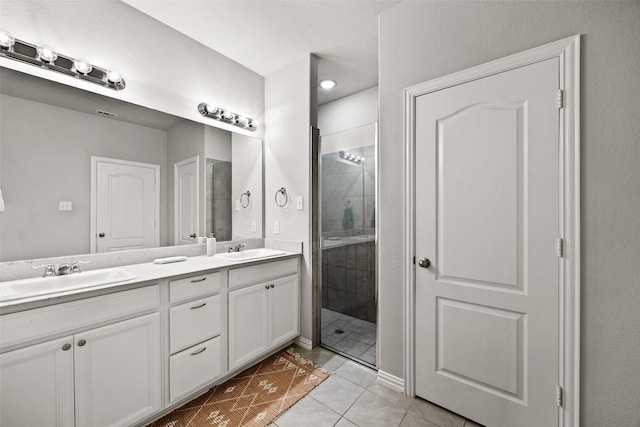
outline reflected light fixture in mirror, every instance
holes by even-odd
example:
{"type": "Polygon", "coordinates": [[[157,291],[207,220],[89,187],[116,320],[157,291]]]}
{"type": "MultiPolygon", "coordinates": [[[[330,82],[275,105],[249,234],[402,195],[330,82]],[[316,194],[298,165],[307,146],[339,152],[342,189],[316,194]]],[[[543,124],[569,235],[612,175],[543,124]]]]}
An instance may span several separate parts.
{"type": "Polygon", "coordinates": [[[234,113],[229,110],[223,109],[218,107],[214,107],[206,103],[200,103],[198,106],[198,110],[202,116],[231,124],[250,131],[257,131],[257,122],[253,119],[234,113]]]}
{"type": "Polygon", "coordinates": [[[76,59],[59,53],[51,47],[46,45],[37,45],[24,41],[16,39],[13,35],[4,29],[0,29],[0,56],[46,69],[74,77],[116,90],[121,90],[125,88],[126,84],[122,75],[114,70],[110,70],[95,66],[83,59],[76,59]]]}

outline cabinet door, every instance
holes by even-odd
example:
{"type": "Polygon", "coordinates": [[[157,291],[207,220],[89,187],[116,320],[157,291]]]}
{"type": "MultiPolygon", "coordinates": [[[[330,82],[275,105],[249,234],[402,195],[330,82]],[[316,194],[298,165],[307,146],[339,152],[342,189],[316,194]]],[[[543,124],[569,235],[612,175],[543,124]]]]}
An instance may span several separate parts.
{"type": "Polygon", "coordinates": [[[76,418],[78,426],[127,426],[161,409],[161,369],[160,320],[158,312],[74,335],[75,363],[76,418]]]}
{"type": "Polygon", "coordinates": [[[232,370],[267,350],[267,324],[268,320],[267,307],[268,284],[260,284],[229,292],[229,369],[232,370]]]}
{"type": "Polygon", "coordinates": [[[0,425],[4,427],[43,426],[74,426],[73,337],[66,337],[6,353],[0,355],[0,425]]]}
{"type": "Polygon", "coordinates": [[[269,346],[273,347],[283,343],[299,335],[299,294],[298,275],[290,276],[270,282],[273,286],[268,290],[269,297],[270,315],[269,346]]]}

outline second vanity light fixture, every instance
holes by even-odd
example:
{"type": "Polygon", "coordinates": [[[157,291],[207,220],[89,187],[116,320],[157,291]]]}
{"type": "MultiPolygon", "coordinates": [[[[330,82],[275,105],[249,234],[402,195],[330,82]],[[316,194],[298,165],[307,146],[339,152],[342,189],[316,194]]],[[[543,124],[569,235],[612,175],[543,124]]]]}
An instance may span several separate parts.
{"type": "Polygon", "coordinates": [[[257,122],[253,119],[246,117],[218,107],[214,107],[206,103],[200,103],[198,106],[198,110],[202,116],[210,118],[231,124],[250,131],[257,131],[257,122]]]}
{"type": "Polygon", "coordinates": [[[121,90],[125,88],[126,84],[122,75],[118,71],[106,69],[94,65],[83,59],[75,58],[58,53],[52,48],[46,45],[36,45],[14,38],[12,34],[5,30],[0,29],[0,56],[71,76],[116,90],[121,90]]]}

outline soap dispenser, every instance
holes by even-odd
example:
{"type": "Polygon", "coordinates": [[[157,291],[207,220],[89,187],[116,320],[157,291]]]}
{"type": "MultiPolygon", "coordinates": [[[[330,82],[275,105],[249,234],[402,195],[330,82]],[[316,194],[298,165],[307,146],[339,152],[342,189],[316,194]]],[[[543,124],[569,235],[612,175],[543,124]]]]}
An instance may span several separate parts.
{"type": "Polygon", "coordinates": [[[206,250],[207,256],[212,256],[216,254],[216,239],[213,233],[211,233],[209,238],[206,239],[206,250]]]}

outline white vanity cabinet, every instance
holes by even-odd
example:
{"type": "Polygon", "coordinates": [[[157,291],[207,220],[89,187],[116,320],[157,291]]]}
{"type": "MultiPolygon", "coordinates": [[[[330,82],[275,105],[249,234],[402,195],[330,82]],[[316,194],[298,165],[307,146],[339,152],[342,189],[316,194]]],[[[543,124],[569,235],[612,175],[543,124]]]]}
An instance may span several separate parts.
{"type": "Polygon", "coordinates": [[[222,271],[170,281],[169,286],[170,302],[169,317],[169,341],[170,351],[169,364],[170,388],[169,392],[170,402],[174,402],[187,395],[197,391],[222,375],[222,343],[223,315],[222,298],[220,293],[224,279],[222,271]]]}
{"type": "Polygon", "coordinates": [[[299,292],[298,259],[296,258],[230,270],[229,275],[229,370],[235,369],[299,335],[299,292]]]}
{"type": "Polygon", "coordinates": [[[10,343],[20,344],[19,335],[26,342],[66,330],[65,320],[55,324],[55,319],[71,319],[81,330],[66,336],[0,354],[0,426],[36,426],[45,425],[68,426],[129,426],[162,409],[160,314],[148,310],[158,307],[158,286],[144,288],[2,316],[0,320],[0,330],[3,335],[3,347],[10,343]],[[114,318],[130,317],[136,311],[149,313],[124,320],[113,321],[103,326],[90,328],[91,324],[103,324],[114,318]]]}

